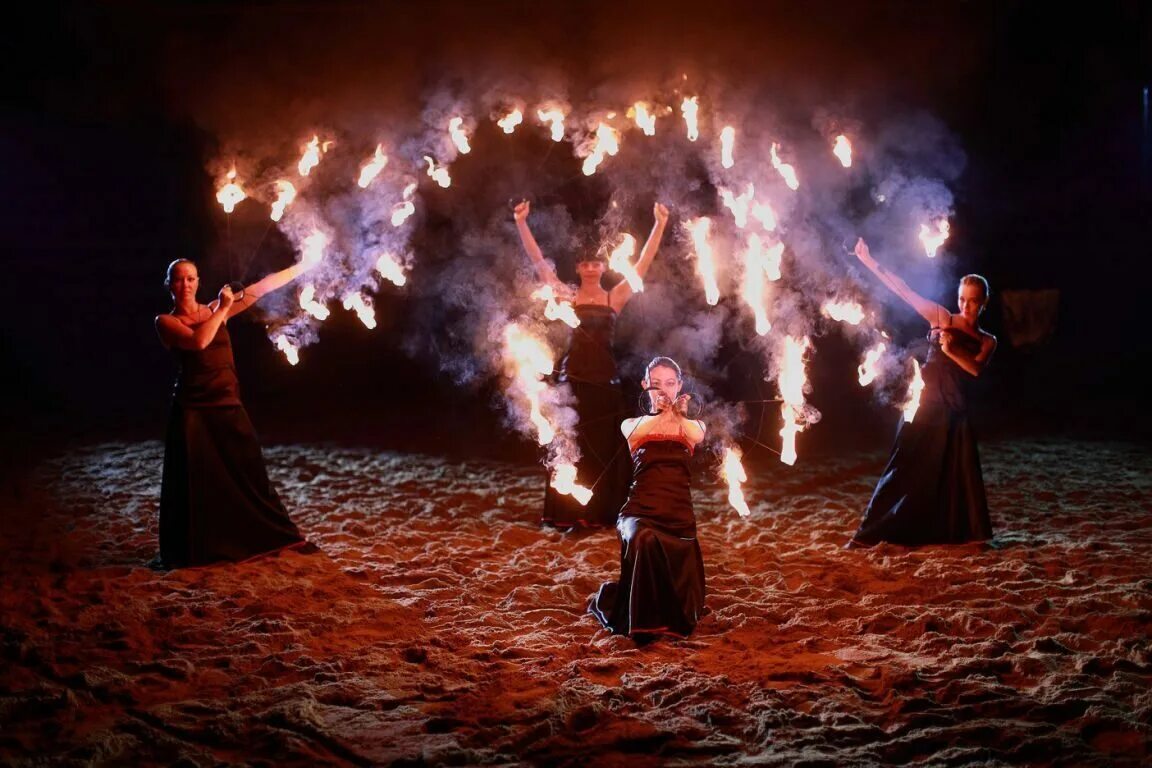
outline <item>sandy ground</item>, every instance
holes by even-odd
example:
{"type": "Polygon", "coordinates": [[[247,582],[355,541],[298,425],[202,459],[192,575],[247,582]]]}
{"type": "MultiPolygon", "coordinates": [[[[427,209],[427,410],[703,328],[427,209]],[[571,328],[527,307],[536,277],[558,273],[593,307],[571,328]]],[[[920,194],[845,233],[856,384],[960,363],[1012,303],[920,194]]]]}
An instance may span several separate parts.
{"type": "Polygon", "coordinates": [[[162,445],[154,441],[70,448],[6,488],[0,572],[0,757],[7,765],[828,765],[1148,765],[1152,747],[1152,453],[1134,444],[1014,439],[981,445],[996,535],[991,545],[843,551],[883,464],[884,452],[756,467],[747,490],[754,515],[739,519],[706,460],[698,467],[695,497],[712,611],[691,638],[642,647],[604,632],[584,608],[601,582],[615,577],[619,553],[614,531],[566,534],[536,526],[544,476],[533,466],[296,443],[265,447],[270,472],[289,509],[320,554],[287,553],[242,564],[160,573],[141,567],[154,554],[162,445]]]}

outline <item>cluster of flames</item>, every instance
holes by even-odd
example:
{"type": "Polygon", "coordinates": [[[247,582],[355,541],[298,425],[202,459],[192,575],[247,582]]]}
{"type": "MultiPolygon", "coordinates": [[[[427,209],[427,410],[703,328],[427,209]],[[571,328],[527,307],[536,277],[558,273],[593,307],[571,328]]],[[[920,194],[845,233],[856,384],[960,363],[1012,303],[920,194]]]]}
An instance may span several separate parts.
{"type": "MultiPolygon", "coordinates": [[[[740,192],[721,187],[718,192],[743,240],[735,248],[742,256],[741,297],[754,318],[756,333],[762,336],[771,332],[771,284],[781,279],[785,246],[778,233],[778,218],[772,203],[749,182],[740,192]]],[[[510,386],[509,393],[523,408],[541,446],[552,445],[558,432],[547,416],[543,400],[547,387],[543,379],[552,371],[552,352],[546,343],[512,322],[504,329],[504,354],[510,386]]],[[[795,437],[804,427],[805,353],[811,345],[807,338],[784,337],[778,381],[781,398],[781,461],[791,465],[797,460],[795,437]]],[[[611,157],[619,153],[624,127],[615,112],[608,112],[591,127],[583,127],[572,135],[585,175],[592,175],[611,157]]],[[[711,218],[703,216],[683,222],[707,304],[718,304],[720,292],[711,218]]],[[[679,112],[688,141],[700,140],[699,98],[691,95],[674,107],[637,100],[623,115],[646,136],[655,136],[657,120],[679,112]]],[[[530,116],[549,131],[553,141],[560,142],[568,135],[568,110],[562,105],[548,102],[533,109],[518,103],[491,117],[505,134],[512,134],[530,116]]],[[[567,442],[564,450],[550,451],[551,486],[586,505],[593,492],[577,484],[574,449],[567,442]]],[[[750,513],[740,485],[747,480],[737,447],[726,447],[721,471],[729,486],[729,502],[742,516],[750,513]]],[[[624,233],[611,251],[609,267],[622,275],[635,292],[645,287],[632,261],[636,251],[636,238],[624,233]]],[[[532,297],[543,302],[543,317],[576,327],[580,324],[568,296],[545,284],[532,297]]],[[[297,183],[281,177],[270,184],[270,220],[279,223],[297,198],[297,183]]],[[[343,292],[341,304],[371,329],[377,326],[371,296],[363,286],[343,292]]],[[[476,121],[460,114],[449,118],[444,129],[456,154],[469,154],[476,121]]],[[[222,176],[216,198],[228,215],[248,196],[234,166],[222,176]]],[[[302,148],[296,168],[301,182],[316,168],[334,144],[315,135],[302,148]]],[[[410,180],[393,200],[389,220],[394,228],[400,228],[416,213],[416,182],[410,180]]],[[[376,183],[390,160],[381,142],[360,167],[354,182],[364,190],[376,183]]],[[[399,255],[385,251],[376,256],[375,273],[399,288],[406,284],[408,267],[399,255]]],[[[921,224],[919,237],[930,259],[950,234],[946,217],[921,224]]],[[[318,298],[315,284],[302,285],[297,298],[301,311],[318,322],[331,315],[326,302],[318,298]]],[[[862,387],[875,382],[887,345],[879,341],[866,351],[857,372],[862,387]]],[[[300,239],[301,259],[312,262],[323,260],[329,237],[318,227],[300,239]]],[[[832,319],[858,326],[866,316],[862,307],[854,302],[832,301],[822,309],[832,319]]],[[[799,189],[800,179],[795,167],[782,159],[780,143],[770,144],[771,166],[791,191],[799,189]]],[[[721,167],[728,169],[735,165],[737,136],[734,126],[724,125],[717,133],[721,167]]],[[[425,153],[425,173],[443,189],[453,184],[448,165],[425,153]]],[[[903,418],[912,422],[924,384],[916,361],[903,418]]],[[[844,168],[852,167],[852,143],[846,135],[830,136],[830,150],[844,168]]],[[[292,366],[299,362],[299,348],[286,333],[278,333],[272,341],[292,366]]]]}

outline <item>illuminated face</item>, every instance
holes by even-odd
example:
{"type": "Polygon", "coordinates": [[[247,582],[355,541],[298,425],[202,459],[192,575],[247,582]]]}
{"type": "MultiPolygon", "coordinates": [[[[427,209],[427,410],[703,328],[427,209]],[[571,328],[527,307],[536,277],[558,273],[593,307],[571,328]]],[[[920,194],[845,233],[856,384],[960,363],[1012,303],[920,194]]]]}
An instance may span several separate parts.
{"type": "Polygon", "coordinates": [[[189,262],[180,262],[173,267],[170,278],[169,287],[172,296],[176,301],[185,298],[194,299],[198,290],[199,282],[198,270],[194,264],[189,262]]]}
{"type": "Polygon", "coordinates": [[[986,298],[983,290],[979,285],[967,284],[961,284],[958,291],[958,307],[961,315],[970,320],[976,320],[985,306],[986,298]]]}
{"type": "Polygon", "coordinates": [[[576,271],[579,277],[583,280],[586,276],[597,280],[603,275],[606,270],[606,266],[603,261],[595,260],[582,260],[576,263],[576,271]]]}
{"type": "Polygon", "coordinates": [[[674,401],[679,394],[682,387],[682,383],[674,369],[661,365],[652,367],[643,383],[645,388],[655,388],[667,398],[669,402],[674,401]]]}

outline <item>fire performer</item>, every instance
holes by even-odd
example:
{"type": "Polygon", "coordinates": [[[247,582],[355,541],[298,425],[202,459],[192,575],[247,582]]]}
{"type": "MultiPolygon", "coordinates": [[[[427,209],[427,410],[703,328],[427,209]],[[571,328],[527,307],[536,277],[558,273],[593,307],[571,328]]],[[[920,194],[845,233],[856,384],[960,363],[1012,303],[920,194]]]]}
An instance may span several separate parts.
{"type": "Polygon", "coordinates": [[[162,344],[173,353],[178,369],[166,436],[159,516],[159,556],[149,564],[157,569],[196,566],[219,561],[237,561],[288,547],[306,545],[269,481],[256,433],[240,398],[227,320],[252,306],[263,294],[284,286],[316,264],[307,259],[238,290],[228,283],[220,289],[218,297],[207,305],[198,303],[199,274],[195,262],[178,258],[168,266],[165,282],[173,301],[172,312],[155,317],[155,325],[162,344]]]}
{"type": "Polygon", "coordinates": [[[845,548],[871,547],[882,541],[908,546],[960,543],[990,539],[992,530],[975,435],[968,416],[968,388],[988,364],[997,345],[996,337],[980,328],[979,319],[989,300],[989,287],[985,277],[973,274],[962,277],[958,287],[958,313],[950,313],[946,308],[915,293],[906,282],[878,263],[870,254],[868,246],[861,237],[854,248],[858,259],[888,287],[930,323],[930,347],[922,373],[924,385],[921,400],[912,422],[902,417],[891,454],[856,532],[845,548]]]}
{"type": "MultiPolygon", "coordinates": [[[[593,496],[586,506],[581,506],[569,495],[560,494],[549,485],[546,490],[541,523],[565,530],[581,527],[608,527],[615,524],[618,512],[626,497],[629,478],[625,443],[615,428],[627,413],[613,348],[617,316],[635,292],[629,280],[623,280],[609,290],[601,282],[608,266],[603,253],[581,255],[575,265],[580,284],[573,288],[560,283],[553,268],[545,259],[527,223],[531,203],[523,201],[515,206],[513,213],[520,239],[541,280],[570,298],[580,325],[573,330],[569,347],[558,367],[560,382],[571,385],[579,419],[576,438],[581,455],[577,465],[577,483],[593,489],[593,496]]],[[[642,280],[657,253],[668,218],[668,209],[658,201],[653,207],[655,222],[633,270],[642,280]]]]}
{"type": "Polygon", "coordinates": [[[633,480],[626,503],[620,511],[617,527],[621,548],[620,580],[603,584],[588,609],[611,632],[631,636],[638,643],[647,643],[665,634],[688,636],[706,610],[704,567],[698,539],[691,495],[690,461],[695,447],[704,439],[705,425],[686,416],[690,395],[682,394],[683,376],[679,365],[670,358],[661,356],[649,361],[641,384],[650,400],[647,414],[623,421],[620,428],[627,440],[633,463],[633,480]]]}

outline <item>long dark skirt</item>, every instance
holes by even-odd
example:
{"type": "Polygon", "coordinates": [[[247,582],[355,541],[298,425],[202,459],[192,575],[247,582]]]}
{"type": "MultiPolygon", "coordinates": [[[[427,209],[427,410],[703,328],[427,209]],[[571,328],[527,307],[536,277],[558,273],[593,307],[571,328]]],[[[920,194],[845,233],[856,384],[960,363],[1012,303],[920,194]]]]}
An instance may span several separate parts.
{"type": "Polygon", "coordinates": [[[256,433],[243,406],[186,408],[174,403],[170,415],[165,448],[159,520],[160,557],[165,567],[186,567],[222,561],[238,561],[304,542],[269,480],[256,433]]]}

